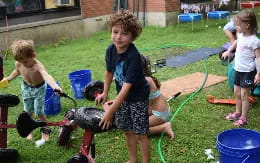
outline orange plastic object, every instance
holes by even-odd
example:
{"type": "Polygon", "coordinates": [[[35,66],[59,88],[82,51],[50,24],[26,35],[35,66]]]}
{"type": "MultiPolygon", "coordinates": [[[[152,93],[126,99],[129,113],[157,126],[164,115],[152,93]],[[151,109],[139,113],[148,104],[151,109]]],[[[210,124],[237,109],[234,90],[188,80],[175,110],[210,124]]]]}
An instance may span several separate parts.
{"type": "Polygon", "coordinates": [[[210,103],[217,104],[224,104],[235,105],[236,103],[235,99],[215,99],[215,97],[211,95],[208,95],[207,101],[210,103]]]}
{"type": "Polygon", "coordinates": [[[252,96],[247,97],[249,98],[249,102],[252,104],[256,104],[256,99],[252,96]]]}
{"type": "MultiPolygon", "coordinates": [[[[208,97],[207,100],[209,103],[216,104],[225,104],[234,105],[236,104],[236,100],[234,99],[215,99],[215,97],[211,95],[206,96],[208,97]]],[[[255,104],[256,103],[256,99],[252,96],[249,96],[249,101],[251,104],[255,104]]]]}

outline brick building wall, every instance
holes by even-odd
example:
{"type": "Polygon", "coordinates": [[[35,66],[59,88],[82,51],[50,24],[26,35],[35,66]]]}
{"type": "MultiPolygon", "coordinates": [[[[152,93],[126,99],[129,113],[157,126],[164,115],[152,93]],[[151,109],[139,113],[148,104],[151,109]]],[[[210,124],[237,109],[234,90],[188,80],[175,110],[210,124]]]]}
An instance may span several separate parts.
{"type": "MultiPolygon", "coordinates": [[[[109,19],[110,15],[114,13],[114,6],[115,0],[81,0],[81,16],[74,16],[62,18],[53,19],[44,21],[21,24],[17,26],[10,26],[7,35],[6,29],[0,27],[0,47],[0,51],[5,48],[10,46],[11,42],[16,39],[30,39],[34,40],[37,45],[43,45],[55,43],[61,40],[61,38],[72,39],[82,37],[86,37],[96,33],[107,29],[107,20],[109,19]],[[9,41],[7,46],[5,43],[5,36],[9,35],[9,41]]],[[[129,10],[134,12],[142,23],[145,25],[166,26],[177,22],[177,16],[180,10],[180,0],[128,0],[129,10]]]]}
{"type": "Polygon", "coordinates": [[[81,6],[82,16],[85,18],[91,18],[105,15],[109,15],[113,13],[113,8],[114,0],[81,0],[81,6]]]}
{"type": "Polygon", "coordinates": [[[165,0],[166,12],[171,11],[179,11],[180,9],[180,0],[165,0]]]}
{"type": "MultiPolygon", "coordinates": [[[[114,0],[98,0],[100,1],[94,0],[82,0],[81,3],[82,16],[85,18],[86,18],[105,15],[112,14],[113,14],[113,10],[114,0]]],[[[148,12],[165,12],[176,11],[180,9],[180,0],[146,0],[146,10],[148,12]]],[[[137,10],[138,0],[130,0],[128,1],[129,5],[129,10],[132,11],[133,11],[133,3],[135,3],[135,11],[137,10]]],[[[139,11],[143,11],[144,2],[145,0],[139,0],[139,11]]]]}
{"type": "Polygon", "coordinates": [[[147,12],[165,12],[166,7],[165,6],[165,0],[158,0],[154,1],[152,0],[147,0],[147,12]]]}

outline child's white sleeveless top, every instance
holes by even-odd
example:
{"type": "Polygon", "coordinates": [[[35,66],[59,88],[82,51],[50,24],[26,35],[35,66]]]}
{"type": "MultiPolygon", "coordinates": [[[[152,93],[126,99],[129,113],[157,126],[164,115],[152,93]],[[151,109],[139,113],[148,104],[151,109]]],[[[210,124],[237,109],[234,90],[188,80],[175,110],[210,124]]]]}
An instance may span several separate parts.
{"type": "Polygon", "coordinates": [[[256,67],[255,62],[255,49],[260,48],[260,41],[256,36],[256,35],[245,36],[241,33],[237,33],[237,44],[235,56],[235,64],[234,69],[239,72],[249,72],[254,71],[256,67]]]}

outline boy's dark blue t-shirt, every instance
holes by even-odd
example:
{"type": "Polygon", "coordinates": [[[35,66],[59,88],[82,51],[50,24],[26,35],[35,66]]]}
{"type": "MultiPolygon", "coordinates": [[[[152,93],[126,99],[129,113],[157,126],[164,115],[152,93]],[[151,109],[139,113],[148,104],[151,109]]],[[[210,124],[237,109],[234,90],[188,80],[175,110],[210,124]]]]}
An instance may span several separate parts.
{"type": "Polygon", "coordinates": [[[107,71],[112,72],[112,73],[115,78],[117,93],[119,93],[122,87],[124,82],[127,83],[131,83],[132,85],[126,101],[141,101],[148,100],[148,99],[150,88],[146,80],[143,72],[143,68],[141,60],[141,56],[134,44],[130,44],[126,52],[117,55],[116,48],[113,43],[112,45],[111,45],[107,48],[106,53],[105,62],[106,60],[106,67],[107,71]]]}

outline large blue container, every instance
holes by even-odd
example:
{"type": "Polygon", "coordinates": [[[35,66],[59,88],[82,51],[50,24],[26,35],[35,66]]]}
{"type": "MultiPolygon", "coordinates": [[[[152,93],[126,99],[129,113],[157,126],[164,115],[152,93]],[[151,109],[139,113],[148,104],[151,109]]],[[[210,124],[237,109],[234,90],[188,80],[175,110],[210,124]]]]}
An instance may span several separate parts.
{"type": "MultiPolygon", "coordinates": [[[[60,113],[61,109],[61,107],[60,96],[57,96],[51,87],[47,84],[46,91],[45,100],[45,104],[44,111],[46,115],[55,115],[59,113],[60,113]]],[[[61,85],[58,82],[56,83],[59,85],[61,85]]]]}
{"type": "MultiPolygon", "coordinates": [[[[235,76],[234,63],[234,59],[228,66],[227,74],[228,78],[228,83],[231,89],[234,89],[234,80],[235,76]]],[[[251,95],[260,97],[260,84],[257,84],[255,88],[252,90],[251,89],[251,93],[250,91],[251,95]]]]}
{"type": "Polygon", "coordinates": [[[84,90],[86,86],[91,80],[91,70],[87,69],[83,70],[80,70],[72,72],[68,75],[70,81],[74,96],[77,99],[84,99],[84,90]]]}
{"type": "Polygon", "coordinates": [[[233,129],[227,130],[221,133],[217,136],[217,144],[216,146],[219,152],[219,159],[220,163],[259,163],[260,161],[260,133],[253,130],[251,130],[240,128],[236,128],[238,129],[233,129]]]}
{"type": "Polygon", "coordinates": [[[235,76],[234,63],[235,65],[234,59],[228,66],[227,74],[228,78],[228,83],[231,89],[234,89],[234,80],[235,76]]]}

